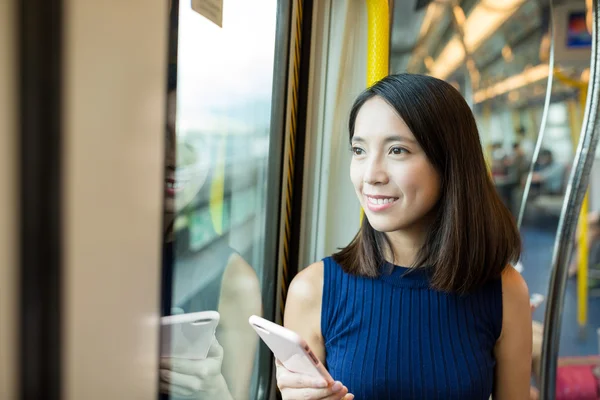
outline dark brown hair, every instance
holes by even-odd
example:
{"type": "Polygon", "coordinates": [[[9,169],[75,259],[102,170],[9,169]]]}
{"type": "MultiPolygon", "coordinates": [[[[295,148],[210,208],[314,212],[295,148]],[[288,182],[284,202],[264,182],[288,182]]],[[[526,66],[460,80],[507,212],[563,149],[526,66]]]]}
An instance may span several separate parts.
{"type": "MultiPolygon", "coordinates": [[[[513,218],[497,193],[486,166],[474,116],[460,93],[448,83],[430,76],[407,74],[387,76],[359,95],[350,111],[349,132],[352,141],[357,114],[366,101],[376,96],[386,101],[398,114],[410,129],[441,178],[441,196],[433,211],[433,222],[412,267],[429,267],[431,274],[431,286],[438,290],[462,294],[470,292],[494,278],[498,278],[508,263],[517,261],[521,251],[521,242],[519,233],[513,218]]],[[[386,262],[384,255],[385,249],[393,250],[385,233],[376,231],[365,216],[358,234],[349,245],[333,256],[346,272],[357,275],[373,277],[378,276],[386,262]]]]}

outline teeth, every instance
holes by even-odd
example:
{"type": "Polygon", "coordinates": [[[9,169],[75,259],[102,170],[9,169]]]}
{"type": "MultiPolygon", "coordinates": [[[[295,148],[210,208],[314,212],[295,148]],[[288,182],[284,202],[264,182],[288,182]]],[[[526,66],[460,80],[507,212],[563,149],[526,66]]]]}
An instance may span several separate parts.
{"type": "Polygon", "coordinates": [[[368,197],[368,201],[373,204],[378,205],[388,204],[393,202],[397,199],[395,198],[377,198],[368,197]]]}
{"type": "Polygon", "coordinates": [[[179,189],[183,186],[183,182],[175,181],[176,182],[167,181],[166,184],[167,188],[171,189],[175,189],[175,190],[179,189]]]}

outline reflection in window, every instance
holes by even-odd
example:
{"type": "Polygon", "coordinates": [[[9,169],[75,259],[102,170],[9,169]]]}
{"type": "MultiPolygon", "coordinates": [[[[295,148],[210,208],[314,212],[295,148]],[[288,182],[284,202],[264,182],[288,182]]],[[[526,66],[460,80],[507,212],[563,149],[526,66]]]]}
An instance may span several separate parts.
{"type": "Polygon", "coordinates": [[[185,314],[216,310],[220,315],[215,341],[211,344],[206,359],[175,358],[165,352],[165,348],[176,348],[175,340],[193,341],[193,329],[171,326],[167,345],[163,345],[160,372],[162,398],[191,396],[195,399],[249,399],[254,392],[259,371],[255,369],[258,338],[247,322],[250,315],[262,313],[261,284],[263,278],[268,152],[269,147],[277,6],[276,0],[259,1],[231,0],[224,2],[223,28],[217,26],[193,10],[189,0],[180,0],[178,17],[170,23],[176,34],[171,33],[170,66],[165,193],[165,256],[163,298],[164,314],[185,314]]]}

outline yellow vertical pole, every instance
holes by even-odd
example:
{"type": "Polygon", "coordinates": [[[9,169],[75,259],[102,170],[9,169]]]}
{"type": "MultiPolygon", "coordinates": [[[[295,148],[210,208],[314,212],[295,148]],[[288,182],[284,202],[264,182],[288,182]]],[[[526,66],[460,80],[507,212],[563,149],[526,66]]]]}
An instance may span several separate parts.
{"type": "Polygon", "coordinates": [[[389,74],[389,55],[390,27],[389,0],[366,0],[367,8],[368,27],[367,50],[367,86],[370,86],[389,74]]]}
{"type": "MultiPolygon", "coordinates": [[[[578,246],[577,263],[577,288],[578,310],[578,323],[581,329],[587,324],[588,306],[588,258],[589,254],[588,231],[588,220],[587,222],[589,189],[584,198],[578,221],[578,227],[577,242],[578,246]]],[[[575,149],[577,148],[581,126],[581,122],[586,103],[588,82],[573,79],[565,75],[559,70],[555,68],[555,75],[561,82],[572,87],[579,89],[579,114],[574,101],[568,101],[568,109],[573,147],[575,149]]]]}
{"type": "Polygon", "coordinates": [[[225,187],[225,166],[226,148],[227,142],[226,135],[222,135],[219,139],[219,145],[214,166],[214,175],[210,186],[209,207],[210,214],[214,230],[219,235],[223,234],[224,195],[225,187]]]}
{"type": "MultiPolygon", "coordinates": [[[[368,29],[367,46],[367,67],[366,82],[368,88],[389,74],[389,54],[390,32],[390,25],[389,0],[366,0],[367,10],[368,29]]],[[[361,224],[364,216],[364,212],[361,208],[360,219],[361,224]]]]}
{"type": "MultiPolygon", "coordinates": [[[[579,218],[579,226],[580,226],[578,242],[578,276],[577,280],[578,304],[578,323],[580,327],[584,327],[587,323],[588,293],[588,255],[589,251],[588,234],[588,220],[587,222],[589,189],[586,191],[579,218]]],[[[587,85],[580,87],[579,96],[580,110],[584,110],[587,96],[587,85]]],[[[573,143],[578,144],[578,137],[573,143]]],[[[580,129],[576,131],[579,133],[580,129]]]]}

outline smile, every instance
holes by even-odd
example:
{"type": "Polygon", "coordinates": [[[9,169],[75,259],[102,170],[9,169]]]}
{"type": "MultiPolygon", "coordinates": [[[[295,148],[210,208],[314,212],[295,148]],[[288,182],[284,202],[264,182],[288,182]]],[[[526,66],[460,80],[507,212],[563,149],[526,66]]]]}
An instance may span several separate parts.
{"type": "Polygon", "coordinates": [[[165,181],[165,191],[167,195],[171,197],[182,190],[185,186],[187,182],[186,180],[167,178],[165,181]]]}
{"type": "Polygon", "coordinates": [[[365,195],[367,202],[368,209],[372,211],[382,211],[392,206],[397,202],[399,198],[397,197],[373,196],[365,195]]]}

